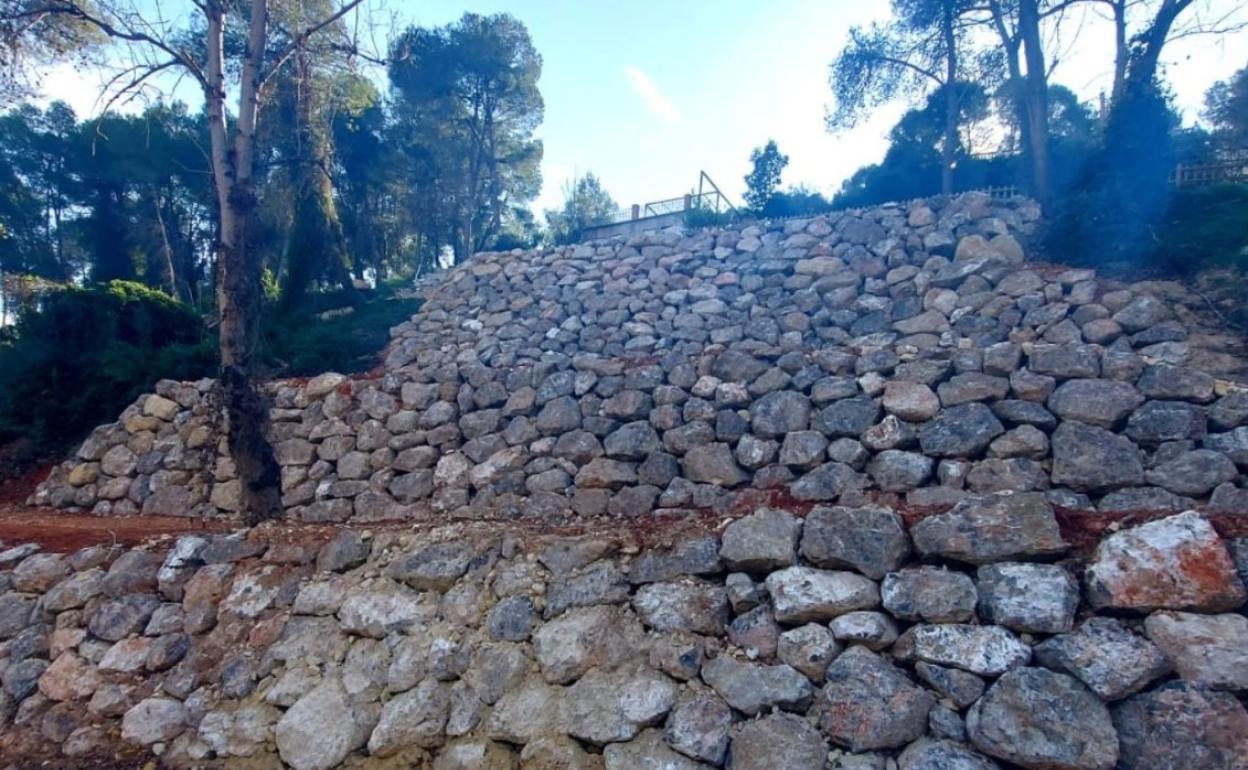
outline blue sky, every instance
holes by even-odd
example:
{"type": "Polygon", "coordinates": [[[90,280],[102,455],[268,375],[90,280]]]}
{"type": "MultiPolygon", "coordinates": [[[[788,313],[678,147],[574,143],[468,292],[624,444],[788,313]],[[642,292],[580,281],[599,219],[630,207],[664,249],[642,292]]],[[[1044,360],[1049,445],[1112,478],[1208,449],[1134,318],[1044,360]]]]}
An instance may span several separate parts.
{"type": "MultiPolygon", "coordinates": [[[[395,12],[401,24],[441,25],[455,20],[464,12],[509,12],[525,23],[545,61],[540,85],[546,104],[545,121],[538,133],[545,143],[544,188],[535,208],[554,207],[561,199],[561,184],[575,174],[593,171],[621,206],[680,195],[694,186],[702,169],[739,201],[751,149],[773,137],[792,159],[783,179],[785,185],[803,183],[829,194],[856,168],[879,159],[886,149],[885,135],[905,107],[891,104],[853,132],[834,136],[824,132],[823,116],[830,99],[826,67],[843,43],[850,26],[888,17],[888,4],[880,0],[702,0],[606,2],[602,0],[426,0],[390,2],[378,6],[377,19],[395,12]]],[[[1167,77],[1189,122],[1197,117],[1205,88],[1248,63],[1248,33],[1239,33],[1215,43],[1210,37],[1178,41],[1167,49],[1167,77]]],[[[1063,41],[1063,55],[1053,77],[1089,100],[1109,84],[1113,40],[1107,26],[1093,22],[1063,41]]],[[[81,112],[90,112],[95,101],[92,76],[63,67],[46,78],[48,96],[66,99],[81,112]]],[[[1211,12],[1233,8],[1238,0],[1202,0],[1211,12]]]]}

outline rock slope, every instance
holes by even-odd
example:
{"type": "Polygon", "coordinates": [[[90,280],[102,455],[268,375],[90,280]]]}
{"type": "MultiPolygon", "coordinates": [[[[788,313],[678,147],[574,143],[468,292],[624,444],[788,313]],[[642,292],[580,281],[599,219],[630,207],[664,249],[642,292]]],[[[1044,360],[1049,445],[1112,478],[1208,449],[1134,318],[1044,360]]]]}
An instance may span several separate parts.
{"type": "MultiPolygon", "coordinates": [[[[947,507],[972,494],[1037,491],[1061,507],[1181,511],[1198,504],[1248,512],[1248,394],[1236,381],[1245,373],[1242,340],[1206,323],[1203,300],[1177,283],[1107,281],[1091,271],[1027,263],[1023,251],[1040,212],[1030,201],[970,193],[954,198],[688,234],[664,232],[554,249],[480,254],[442,277],[412,320],[396,328],[380,376],[353,380],[337,375],[272,383],[271,435],[282,467],[284,502],[290,517],[314,523],[423,517],[644,516],[657,509],[729,509],[761,499],[857,504],[870,500],[947,507]]],[[[36,492],[31,503],[108,513],[231,515],[239,508],[238,482],[219,435],[220,412],[211,383],[161,383],[111,424],[100,427],[36,492]]]]}
{"type": "Polygon", "coordinates": [[[122,755],[137,768],[153,753],[168,767],[318,770],[646,770],[1003,770],[1243,770],[1248,753],[1248,623],[1244,611],[1248,539],[1226,540],[1197,512],[1184,512],[1111,534],[1084,563],[1068,557],[1053,508],[1039,492],[971,497],[907,530],[900,515],[883,507],[816,506],[805,518],[774,508],[640,548],[631,537],[502,534],[506,524],[448,525],[427,533],[341,529],[328,542],[291,539],[288,529],[269,527],[131,550],[94,547],[66,556],[19,545],[0,551],[0,754],[13,767],[105,766],[122,755]]]}

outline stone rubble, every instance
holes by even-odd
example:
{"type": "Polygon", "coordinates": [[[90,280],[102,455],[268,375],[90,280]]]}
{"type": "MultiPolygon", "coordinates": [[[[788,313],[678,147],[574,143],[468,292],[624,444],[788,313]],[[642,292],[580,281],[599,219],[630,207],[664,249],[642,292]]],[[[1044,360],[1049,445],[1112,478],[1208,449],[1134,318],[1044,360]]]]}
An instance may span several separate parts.
{"type": "MultiPolygon", "coordinates": [[[[0,753],[46,765],[136,751],[171,767],[484,770],[988,770],[1010,766],[1036,770],[1248,770],[1247,539],[1223,538],[1212,512],[1248,513],[1248,395],[1243,342],[1206,321],[1203,300],[1175,282],[1123,282],[1023,260],[1040,211],[1032,202],[971,193],[861,211],[687,233],[668,231],[565,247],[477,255],[433,283],[413,319],[395,328],[379,373],[271,382],[270,426],[289,520],[340,526],[316,547],[284,542],[270,528],[62,555],[19,543],[0,548],[0,753]],[[1148,513],[1107,533],[1088,557],[1062,535],[1069,510],[1148,513]],[[653,522],[700,522],[698,531],[649,541],[653,522]],[[612,534],[556,535],[543,527],[607,522],[612,534]],[[403,521],[433,522],[424,532],[399,529],[403,521]],[[534,524],[538,534],[517,535],[515,520],[534,524]]],[[[223,416],[215,383],[162,382],[89,438],[37,488],[30,503],[57,509],[233,518],[241,513],[241,490],[221,432],[223,416]]]]}
{"type": "MultiPolygon", "coordinates": [[[[467,533],[453,524],[426,532],[341,530],[311,547],[292,547],[263,528],[226,535],[188,535],[162,545],[63,555],[23,548],[0,574],[0,745],[13,757],[104,757],[124,746],[158,755],[170,767],[212,767],[235,759],[302,770],[389,770],[399,761],[432,768],[729,768],[1020,768],[1093,770],[1193,767],[1240,770],[1247,755],[1248,630],[1238,572],[1216,572],[1226,584],[1198,609],[1187,586],[1207,584],[1212,555],[1229,546],[1195,511],[1177,514],[1109,534],[1088,563],[1086,593],[1074,578],[1074,562],[1019,561],[1014,548],[999,561],[950,557],[941,567],[890,556],[891,570],[876,580],[876,555],[918,552],[906,527],[880,526],[897,513],[872,505],[795,513],[767,508],[708,532],[687,532],[639,550],[628,536],[516,536],[488,526],[467,533]],[[1155,597],[1161,568],[1181,610],[1103,603],[1107,559],[1121,553],[1121,542],[1148,543],[1147,557],[1115,562],[1112,597],[1133,586],[1155,597]],[[827,570],[829,556],[827,522],[843,523],[834,542],[893,543],[887,550],[867,546],[857,567],[827,570]]],[[[965,500],[968,510],[990,510],[999,502],[990,496],[965,500]]]]}
{"type": "MultiPolygon", "coordinates": [[[[671,230],[555,248],[479,254],[428,284],[420,311],[395,329],[379,375],[354,378],[336,374],[270,383],[270,435],[282,473],[283,502],[289,518],[313,523],[370,522],[393,519],[639,517],[657,510],[727,510],[771,497],[860,508],[865,496],[945,509],[970,496],[999,492],[1031,493],[1067,508],[1183,510],[1203,501],[1242,508],[1248,498],[1241,471],[1248,467],[1248,373],[1243,342],[1206,317],[1203,300],[1176,282],[1108,280],[1089,270],[1033,265],[1023,259],[1040,212],[1032,201],[968,194],[857,211],[691,232],[671,230]]],[[[213,382],[163,382],[93,434],[33,493],[31,504],[107,514],[240,515],[241,491],[221,434],[220,397],[213,382]]],[[[845,549],[860,550],[875,579],[902,557],[885,519],[863,543],[840,543],[823,533],[804,546],[819,566],[845,564],[845,549]]],[[[1016,553],[1057,546],[1039,530],[1028,529],[1016,553]]],[[[941,545],[919,537],[921,554],[941,545]]]]}

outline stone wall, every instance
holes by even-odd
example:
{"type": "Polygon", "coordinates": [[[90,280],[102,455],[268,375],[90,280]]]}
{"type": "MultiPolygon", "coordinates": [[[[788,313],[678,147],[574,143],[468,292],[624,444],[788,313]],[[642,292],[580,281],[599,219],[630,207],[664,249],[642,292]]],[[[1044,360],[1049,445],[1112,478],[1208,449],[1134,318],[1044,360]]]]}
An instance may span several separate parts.
{"type": "Polygon", "coordinates": [[[165,767],[320,770],[712,770],[1054,770],[1242,770],[1248,751],[1248,619],[1243,615],[1248,539],[1224,540],[1201,514],[1188,511],[1111,534],[1090,555],[1069,553],[1053,509],[1039,492],[964,498],[953,510],[912,524],[887,508],[817,506],[805,516],[765,508],[716,528],[641,540],[624,533],[556,537],[497,523],[446,525],[426,533],[341,529],[327,542],[297,537],[308,528],[270,527],[131,550],[93,547],[67,556],[17,544],[0,553],[0,767],[140,767],[154,753],[165,767]]]}
{"type": "MultiPolygon", "coordinates": [[[[1195,505],[1248,512],[1248,393],[1236,382],[1246,372],[1242,339],[1206,322],[1203,300],[1178,283],[1106,281],[1092,271],[1025,262],[1024,249],[1040,214],[1033,202],[968,193],[959,197],[724,230],[652,233],[554,249],[480,254],[442,277],[412,320],[396,328],[379,376],[351,379],[336,374],[272,384],[272,438],[283,469],[284,502],[291,518],[312,522],[461,517],[643,516],[660,509],[728,510],[775,501],[860,503],[867,500],[947,508],[969,493],[1040,491],[1063,508],[1182,510],[1195,505]]],[[[219,409],[210,383],[161,383],[110,425],[103,426],[36,491],[32,503],[110,513],[229,515],[238,511],[238,485],[219,434],[219,409]]]]}

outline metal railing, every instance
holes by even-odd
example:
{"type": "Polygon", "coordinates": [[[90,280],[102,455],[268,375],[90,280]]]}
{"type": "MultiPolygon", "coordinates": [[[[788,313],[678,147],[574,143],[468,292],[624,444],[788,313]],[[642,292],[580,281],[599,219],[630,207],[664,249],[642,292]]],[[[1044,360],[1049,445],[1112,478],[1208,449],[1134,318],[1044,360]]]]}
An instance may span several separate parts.
{"type": "Polygon", "coordinates": [[[697,192],[691,192],[682,196],[637,204],[625,209],[619,209],[611,215],[610,219],[594,226],[597,227],[687,212],[695,210],[702,210],[718,214],[737,210],[731,202],[705,172],[700,171],[697,192]]]}
{"type": "Polygon", "coordinates": [[[1204,164],[1190,165],[1178,164],[1168,177],[1169,183],[1176,188],[1199,187],[1222,183],[1239,183],[1248,182],[1248,158],[1234,159],[1204,164]]]}

